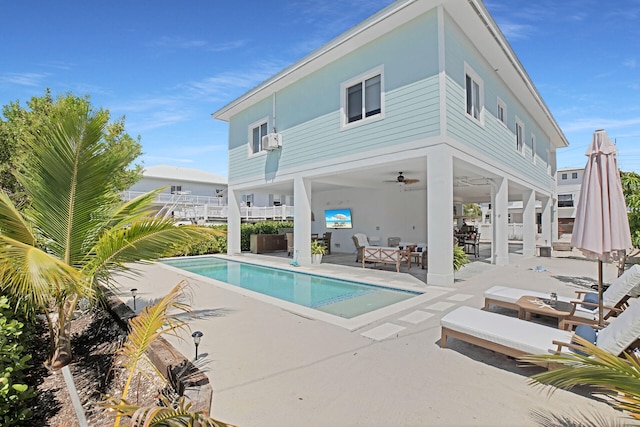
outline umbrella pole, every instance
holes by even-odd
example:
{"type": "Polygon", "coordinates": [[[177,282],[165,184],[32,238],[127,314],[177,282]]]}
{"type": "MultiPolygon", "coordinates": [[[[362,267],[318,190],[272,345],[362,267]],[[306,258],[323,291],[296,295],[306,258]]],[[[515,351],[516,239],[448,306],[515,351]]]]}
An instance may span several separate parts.
{"type": "Polygon", "coordinates": [[[598,312],[599,326],[604,326],[603,315],[603,262],[599,258],[598,263],[598,295],[599,293],[598,300],[598,312]]]}

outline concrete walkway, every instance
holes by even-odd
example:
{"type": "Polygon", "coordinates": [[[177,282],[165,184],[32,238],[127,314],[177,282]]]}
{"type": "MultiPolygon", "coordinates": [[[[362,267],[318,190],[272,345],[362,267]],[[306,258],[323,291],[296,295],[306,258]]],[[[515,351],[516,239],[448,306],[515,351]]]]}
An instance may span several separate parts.
{"type": "MultiPolygon", "coordinates": [[[[494,285],[507,285],[572,296],[574,289],[589,287],[597,276],[596,262],[566,258],[525,258],[511,253],[511,264],[500,268],[484,262],[474,262],[457,273],[454,285],[448,288],[432,287],[410,274],[358,268],[350,257],[345,259],[351,266],[327,263],[302,269],[306,271],[408,288],[421,288],[430,296],[398,311],[383,314],[354,329],[325,322],[213,284],[209,279],[198,279],[162,265],[141,266],[139,277],[119,277],[120,297],[132,306],[130,288],[138,288],[137,309],[155,301],[183,278],[191,284],[192,306],[198,318],[189,320],[191,329],[204,332],[197,364],[205,370],[214,388],[213,417],[241,426],[521,426],[601,425],[622,415],[607,405],[588,397],[588,393],[558,390],[550,396],[546,388],[528,386],[528,377],[540,368],[518,366],[518,362],[505,356],[455,340],[445,350],[439,347],[440,332],[439,319],[446,313],[461,305],[483,307],[483,291],[494,285]]],[[[284,268],[288,267],[288,258],[248,255],[234,257],[284,268]]],[[[184,341],[170,340],[184,355],[193,355],[194,347],[190,335],[185,333],[184,341]]],[[[610,281],[617,275],[613,265],[605,265],[605,280],[610,281]]]]}

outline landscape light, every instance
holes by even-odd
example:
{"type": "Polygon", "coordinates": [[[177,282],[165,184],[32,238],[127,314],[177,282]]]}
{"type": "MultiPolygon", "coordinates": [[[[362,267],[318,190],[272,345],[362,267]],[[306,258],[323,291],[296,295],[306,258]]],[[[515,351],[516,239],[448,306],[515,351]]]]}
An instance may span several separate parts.
{"type": "Polygon", "coordinates": [[[193,332],[192,336],[195,346],[195,360],[199,359],[198,358],[198,347],[200,343],[203,333],[200,331],[196,331],[194,332],[193,332]]]}

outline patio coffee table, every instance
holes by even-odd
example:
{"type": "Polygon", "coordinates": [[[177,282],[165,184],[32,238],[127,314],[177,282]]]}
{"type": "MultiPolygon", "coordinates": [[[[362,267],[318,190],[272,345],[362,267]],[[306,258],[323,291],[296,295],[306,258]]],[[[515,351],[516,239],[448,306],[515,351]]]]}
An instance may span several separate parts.
{"type": "Polygon", "coordinates": [[[515,302],[519,310],[519,319],[531,320],[531,315],[536,314],[558,318],[558,327],[562,329],[564,320],[570,316],[573,308],[572,304],[560,301],[556,302],[555,307],[552,307],[549,300],[533,296],[528,296],[524,295],[515,302]]]}

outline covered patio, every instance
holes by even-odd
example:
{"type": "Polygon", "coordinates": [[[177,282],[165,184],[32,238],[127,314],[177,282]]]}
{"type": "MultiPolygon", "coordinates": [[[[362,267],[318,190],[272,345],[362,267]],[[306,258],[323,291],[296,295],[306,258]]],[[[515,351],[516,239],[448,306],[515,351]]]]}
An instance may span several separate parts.
{"type": "Polygon", "coordinates": [[[500,170],[460,152],[435,145],[392,156],[385,153],[367,159],[349,161],[347,170],[297,171],[290,176],[282,174],[277,181],[245,186],[236,184],[229,190],[229,238],[228,255],[240,254],[239,226],[241,216],[232,214],[244,192],[259,191],[280,194],[292,194],[295,201],[294,218],[294,252],[298,264],[307,265],[311,263],[310,245],[312,233],[332,232],[331,255],[350,254],[354,249],[351,237],[356,233],[363,233],[384,247],[389,237],[395,236],[404,241],[427,243],[429,248],[438,248],[428,252],[428,264],[433,267],[425,271],[426,282],[435,285],[451,285],[455,279],[452,266],[453,246],[454,208],[471,203],[487,203],[491,205],[491,235],[482,235],[480,259],[495,265],[508,265],[510,252],[508,207],[511,202],[522,202],[523,238],[520,251],[523,256],[532,257],[537,255],[536,244],[550,246],[554,235],[553,195],[507,172],[500,170]],[[324,220],[325,210],[348,208],[352,211],[352,229],[328,229],[324,220]],[[536,203],[541,207],[541,234],[536,214],[536,203]],[[410,183],[397,181],[400,173],[410,183]]]}

